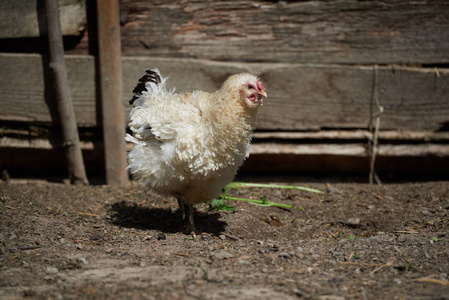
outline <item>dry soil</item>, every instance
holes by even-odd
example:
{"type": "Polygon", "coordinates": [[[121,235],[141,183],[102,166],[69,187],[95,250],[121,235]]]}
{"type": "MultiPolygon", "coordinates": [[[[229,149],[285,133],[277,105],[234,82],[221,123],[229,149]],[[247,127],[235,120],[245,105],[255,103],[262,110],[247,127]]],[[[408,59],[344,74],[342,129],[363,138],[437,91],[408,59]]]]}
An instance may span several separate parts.
{"type": "Polygon", "coordinates": [[[290,210],[258,206],[244,202],[226,201],[237,208],[235,212],[209,211],[208,205],[199,206],[194,217],[203,234],[194,236],[181,233],[181,217],[175,200],[161,197],[135,184],[125,189],[106,186],[79,187],[53,183],[0,184],[0,299],[285,299],[449,299],[449,182],[425,182],[376,186],[352,183],[336,184],[296,184],[324,190],[323,195],[294,190],[250,188],[231,190],[231,195],[238,197],[266,198],[271,201],[293,205],[290,210]]]}

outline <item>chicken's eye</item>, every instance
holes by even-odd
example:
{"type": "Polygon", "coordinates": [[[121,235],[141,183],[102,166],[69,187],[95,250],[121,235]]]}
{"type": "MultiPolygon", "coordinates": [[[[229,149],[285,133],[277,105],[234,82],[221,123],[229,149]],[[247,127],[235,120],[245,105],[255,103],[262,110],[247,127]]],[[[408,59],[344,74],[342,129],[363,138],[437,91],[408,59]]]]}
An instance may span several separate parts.
{"type": "Polygon", "coordinates": [[[255,87],[253,85],[249,84],[248,87],[248,89],[255,89],[255,87]]]}

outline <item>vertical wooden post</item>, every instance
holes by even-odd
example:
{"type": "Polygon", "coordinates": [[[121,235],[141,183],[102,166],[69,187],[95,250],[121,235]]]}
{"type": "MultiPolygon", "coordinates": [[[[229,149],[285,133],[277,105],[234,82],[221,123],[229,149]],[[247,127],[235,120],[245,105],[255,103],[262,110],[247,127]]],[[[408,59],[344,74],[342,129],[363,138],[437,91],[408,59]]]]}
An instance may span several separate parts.
{"type": "Polygon", "coordinates": [[[61,124],[64,146],[68,169],[69,177],[72,184],[88,184],[87,178],[80,145],[78,131],[71,97],[64,57],[64,52],[59,13],[58,0],[45,0],[45,7],[48,39],[49,43],[50,61],[49,67],[52,71],[54,85],[58,111],[61,124]]]}
{"type": "Polygon", "coordinates": [[[126,169],[126,146],[124,138],[125,134],[125,124],[122,99],[122,78],[121,55],[120,27],[119,20],[119,7],[118,0],[97,0],[98,42],[99,50],[102,114],[103,133],[105,153],[106,175],[107,184],[119,186],[126,186],[128,183],[128,175],[126,169]]]}

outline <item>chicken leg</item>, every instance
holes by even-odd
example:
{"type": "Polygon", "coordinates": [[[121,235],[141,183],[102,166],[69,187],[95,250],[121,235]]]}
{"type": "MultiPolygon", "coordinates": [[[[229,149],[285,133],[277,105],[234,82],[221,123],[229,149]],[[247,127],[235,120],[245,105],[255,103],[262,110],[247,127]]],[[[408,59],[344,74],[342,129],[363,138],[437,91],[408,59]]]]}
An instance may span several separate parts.
{"type": "Polygon", "coordinates": [[[194,209],[193,205],[188,203],[187,199],[182,195],[177,195],[177,197],[179,208],[181,212],[183,221],[185,222],[185,232],[189,234],[193,232],[193,234],[197,232],[195,227],[193,213],[194,209]]]}

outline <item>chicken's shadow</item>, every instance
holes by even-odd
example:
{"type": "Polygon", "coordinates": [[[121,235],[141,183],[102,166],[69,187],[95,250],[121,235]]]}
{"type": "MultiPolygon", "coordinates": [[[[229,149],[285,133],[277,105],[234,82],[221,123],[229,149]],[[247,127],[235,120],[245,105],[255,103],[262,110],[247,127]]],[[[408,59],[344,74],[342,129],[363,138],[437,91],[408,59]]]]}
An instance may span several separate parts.
{"type": "MultiPolygon", "coordinates": [[[[184,224],[179,209],[175,212],[168,208],[167,209],[150,207],[143,207],[131,202],[123,201],[113,204],[111,217],[113,223],[119,226],[147,230],[157,230],[166,233],[176,233],[182,231],[182,229],[184,224]]],[[[195,225],[200,231],[219,235],[224,232],[227,224],[219,219],[221,217],[219,213],[209,212],[195,212],[195,225]]]]}

